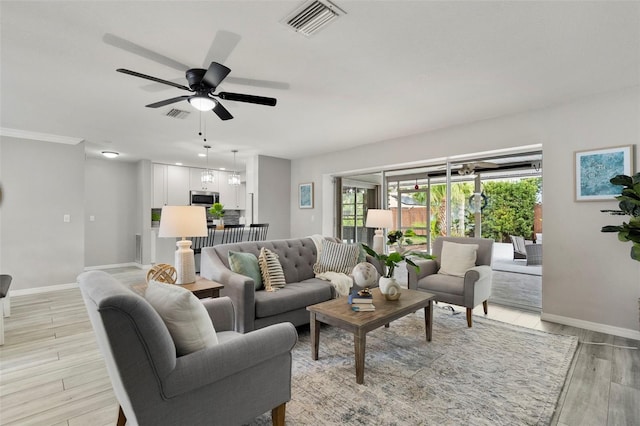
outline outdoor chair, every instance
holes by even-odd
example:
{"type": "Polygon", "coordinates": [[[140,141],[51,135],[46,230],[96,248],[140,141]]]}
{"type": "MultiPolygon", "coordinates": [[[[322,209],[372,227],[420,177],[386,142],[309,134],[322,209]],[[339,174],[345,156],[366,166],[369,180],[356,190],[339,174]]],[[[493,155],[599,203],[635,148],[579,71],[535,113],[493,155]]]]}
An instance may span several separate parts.
{"type": "Polygon", "coordinates": [[[453,304],[466,307],[466,314],[468,327],[472,327],[472,309],[479,304],[483,303],[484,313],[488,314],[488,299],[491,295],[492,279],[491,263],[493,248],[493,240],[483,238],[439,237],[434,241],[432,254],[436,259],[425,260],[417,258],[412,260],[419,268],[418,272],[414,267],[408,267],[408,285],[410,289],[428,292],[435,295],[434,301],[453,304]]]}
{"type": "Polygon", "coordinates": [[[524,237],[510,235],[510,237],[513,247],[513,255],[514,259],[527,259],[526,244],[524,237]]]}
{"type": "MultiPolygon", "coordinates": [[[[156,309],[143,297],[104,271],[88,271],[78,277],[80,289],[120,408],[117,424],[148,425],[235,425],[244,424],[271,410],[273,424],[285,425],[285,404],[291,399],[292,349],[297,341],[297,331],[291,323],[279,323],[245,334],[236,333],[234,307],[229,297],[188,300],[203,317],[198,302],[206,308],[206,314],[214,325],[217,341],[184,355],[177,355],[177,346],[165,322],[156,309]]],[[[193,320],[197,315],[189,315],[190,319],[181,323],[181,332],[188,333],[199,323],[193,320]]],[[[172,307],[170,303],[167,311],[184,309],[184,304],[172,307]]],[[[169,322],[175,336],[175,321],[169,322]]],[[[175,286],[172,284],[154,284],[162,286],[175,286]]]]}

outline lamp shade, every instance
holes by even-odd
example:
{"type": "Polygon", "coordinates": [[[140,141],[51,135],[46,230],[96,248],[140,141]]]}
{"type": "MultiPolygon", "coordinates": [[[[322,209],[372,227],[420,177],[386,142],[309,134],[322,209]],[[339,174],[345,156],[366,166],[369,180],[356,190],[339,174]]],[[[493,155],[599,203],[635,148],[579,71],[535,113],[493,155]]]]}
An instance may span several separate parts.
{"type": "Polygon", "coordinates": [[[161,218],[158,237],[192,237],[207,236],[208,233],[205,208],[202,206],[162,206],[161,218]]]}
{"type": "Polygon", "coordinates": [[[366,224],[364,225],[369,228],[393,228],[393,220],[392,211],[388,210],[376,209],[369,209],[367,212],[366,224]]]}

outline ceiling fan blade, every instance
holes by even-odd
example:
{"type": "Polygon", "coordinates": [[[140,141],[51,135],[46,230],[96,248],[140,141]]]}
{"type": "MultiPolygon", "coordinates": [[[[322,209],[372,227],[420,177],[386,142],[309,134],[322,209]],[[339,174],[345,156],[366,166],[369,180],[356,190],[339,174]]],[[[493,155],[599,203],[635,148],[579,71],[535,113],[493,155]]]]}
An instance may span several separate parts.
{"type": "Polygon", "coordinates": [[[224,79],[228,75],[231,70],[227,67],[216,62],[211,62],[211,63],[207,71],[201,80],[208,84],[214,90],[224,79]]]}
{"type": "Polygon", "coordinates": [[[275,106],[277,102],[275,98],[264,97],[258,96],[235,93],[221,92],[216,95],[222,99],[257,104],[271,106],[275,106]]]}
{"type": "Polygon", "coordinates": [[[222,120],[228,120],[234,118],[231,114],[220,102],[216,102],[216,106],[211,110],[222,120]]]}
{"type": "Polygon", "coordinates": [[[146,105],[146,107],[153,108],[157,108],[174,103],[190,98],[189,94],[183,96],[176,97],[174,98],[168,99],[150,104],[146,105]]]}
{"type": "Polygon", "coordinates": [[[203,67],[205,67],[212,62],[215,61],[222,63],[226,62],[226,61],[241,39],[240,35],[224,30],[219,30],[216,34],[203,63],[203,67]]]}
{"type": "Polygon", "coordinates": [[[148,49],[110,33],[106,33],[102,38],[105,43],[145,58],[169,67],[179,71],[184,72],[191,67],[174,60],[156,52],[154,52],[148,49]]]}
{"type": "Polygon", "coordinates": [[[161,79],[151,76],[133,71],[125,69],[120,68],[115,71],[122,73],[153,81],[159,83],[169,85],[183,90],[192,91],[191,89],[183,85],[178,84],[173,82],[161,79]]]}

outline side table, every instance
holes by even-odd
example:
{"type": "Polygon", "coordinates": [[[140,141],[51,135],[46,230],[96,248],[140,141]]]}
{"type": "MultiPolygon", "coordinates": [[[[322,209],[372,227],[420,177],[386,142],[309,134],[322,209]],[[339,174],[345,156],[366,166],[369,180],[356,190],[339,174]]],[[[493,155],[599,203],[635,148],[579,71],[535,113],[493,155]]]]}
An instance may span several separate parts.
{"type": "Polygon", "coordinates": [[[198,275],[195,282],[187,284],[183,284],[180,286],[190,291],[197,297],[201,299],[210,297],[215,298],[219,297],[220,289],[224,288],[224,285],[215,281],[209,280],[198,275]]]}

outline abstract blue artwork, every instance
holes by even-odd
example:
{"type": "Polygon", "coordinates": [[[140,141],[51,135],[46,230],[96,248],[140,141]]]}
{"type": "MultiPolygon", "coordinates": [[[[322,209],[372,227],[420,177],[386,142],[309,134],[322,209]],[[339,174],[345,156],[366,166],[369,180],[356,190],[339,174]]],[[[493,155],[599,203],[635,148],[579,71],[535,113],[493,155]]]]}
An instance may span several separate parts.
{"type": "Polygon", "coordinates": [[[621,186],[611,184],[610,179],[617,175],[623,174],[630,175],[632,167],[632,150],[633,146],[623,146],[596,150],[576,152],[575,162],[576,184],[576,201],[610,200],[621,193],[621,186]]]}
{"type": "Polygon", "coordinates": [[[305,183],[299,185],[299,208],[313,208],[313,183],[305,183]]]}

